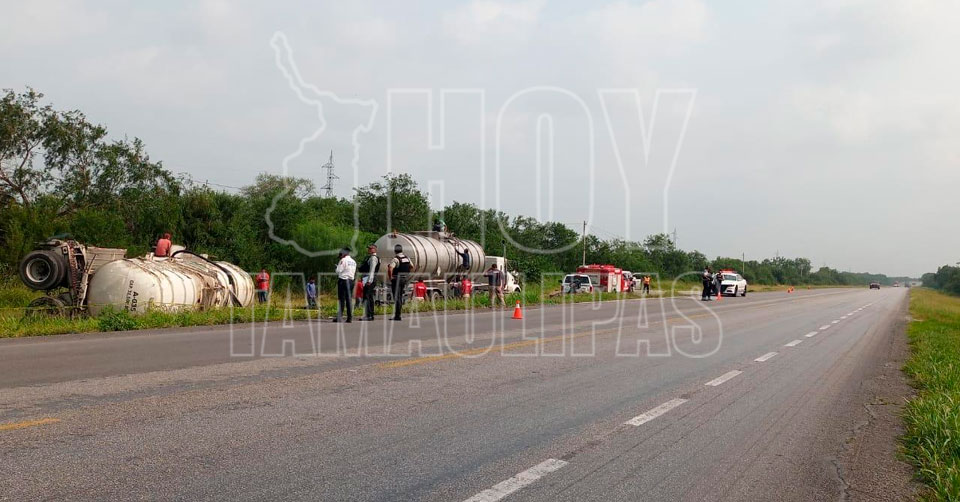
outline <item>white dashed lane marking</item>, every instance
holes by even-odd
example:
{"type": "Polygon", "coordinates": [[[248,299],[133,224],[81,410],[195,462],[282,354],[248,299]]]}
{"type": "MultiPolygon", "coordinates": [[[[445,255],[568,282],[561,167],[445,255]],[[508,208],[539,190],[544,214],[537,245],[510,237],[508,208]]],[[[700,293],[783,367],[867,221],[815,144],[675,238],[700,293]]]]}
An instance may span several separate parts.
{"type": "Polygon", "coordinates": [[[784,345],[787,347],[794,347],[802,343],[802,340],[798,339],[796,339],[784,345]]]}
{"type": "Polygon", "coordinates": [[[754,362],[764,362],[770,359],[778,354],[777,352],[770,352],[768,353],[763,355],[754,360],[756,361],[754,362]]]}
{"type": "Polygon", "coordinates": [[[824,325],[819,328],[819,330],[826,330],[830,328],[830,325],[824,325]]]}
{"type": "Polygon", "coordinates": [[[811,332],[806,334],[805,337],[810,338],[811,338],[817,335],[818,333],[817,331],[813,331],[811,332]]]}
{"type": "Polygon", "coordinates": [[[569,463],[558,459],[549,459],[508,479],[495,485],[491,488],[483,491],[466,500],[465,502],[496,502],[521,489],[533,483],[542,477],[563,467],[569,463]]]}
{"type": "Polygon", "coordinates": [[[718,386],[735,377],[741,374],[742,372],[738,370],[733,370],[715,379],[710,381],[705,384],[707,386],[718,386]]]}
{"type": "Polygon", "coordinates": [[[633,418],[624,424],[638,426],[650,421],[664,414],[686,402],[686,399],[677,398],[662,404],[644,413],[633,418]]]}

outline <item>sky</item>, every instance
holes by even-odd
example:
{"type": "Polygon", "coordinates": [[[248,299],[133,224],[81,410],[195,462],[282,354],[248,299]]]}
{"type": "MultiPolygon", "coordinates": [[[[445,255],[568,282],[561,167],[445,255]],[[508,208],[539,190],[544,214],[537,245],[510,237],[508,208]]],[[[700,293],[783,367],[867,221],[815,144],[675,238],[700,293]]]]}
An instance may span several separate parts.
{"type": "Polygon", "coordinates": [[[808,257],[816,267],[915,276],[960,261],[960,168],[960,69],[953,53],[960,44],[960,3],[949,1],[788,0],[768,2],[669,0],[595,2],[503,1],[427,2],[251,2],[210,0],[194,2],[0,1],[0,88],[36,88],[58,109],[79,109],[117,137],[141,137],[153,159],[194,179],[233,188],[249,184],[261,172],[310,178],[320,188],[325,182],[321,166],[333,152],[338,177],[333,193],[341,196],[388,173],[410,173],[428,192],[435,208],[456,201],[567,224],[601,237],[640,240],[648,234],[676,230],[679,247],[712,256],[808,257]]]}

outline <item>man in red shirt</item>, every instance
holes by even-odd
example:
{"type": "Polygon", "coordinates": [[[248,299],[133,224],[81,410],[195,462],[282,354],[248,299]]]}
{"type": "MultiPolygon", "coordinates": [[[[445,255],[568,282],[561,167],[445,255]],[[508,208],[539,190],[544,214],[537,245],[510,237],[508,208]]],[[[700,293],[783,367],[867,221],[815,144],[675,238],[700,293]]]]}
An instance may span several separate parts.
{"type": "Polygon", "coordinates": [[[414,289],[414,297],[418,300],[425,300],[426,296],[427,289],[423,279],[419,279],[415,284],[414,289]]]}
{"type": "Polygon", "coordinates": [[[172,245],[170,233],[164,233],[162,238],[158,239],[157,243],[155,247],[154,256],[159,257],[165,257],[169,256],[172,245]]]}
{"type": "Polygon", "coordinates": [[[257,295],[259,303],[265,303],[267,300],[267,295],[270,283],[270,275],[264,267],[255,277],[257,288],[257,295]]]}

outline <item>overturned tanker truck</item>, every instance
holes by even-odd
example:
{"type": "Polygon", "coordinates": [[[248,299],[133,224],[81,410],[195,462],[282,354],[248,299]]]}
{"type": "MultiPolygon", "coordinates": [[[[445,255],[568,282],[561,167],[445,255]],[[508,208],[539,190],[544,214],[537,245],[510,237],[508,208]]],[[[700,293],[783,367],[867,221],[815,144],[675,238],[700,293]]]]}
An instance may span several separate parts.
{"type": "Polygon", "coordinates": [[[206,256],[193,253],[180,246],[173,246],[171,257],[156,257],[151,253],[139,258],[125,258],[126,249],[90,247],[74,240],[52,239],[22,258],[19,267],[20,278],[27,287],[48,293],[30,303],[28,312],[60,315],[86,313],[96,316],[106,307],[140,314],[151,309],[170,311],[230,306],[245,307],[251,305],[254,295],[254,284],[249,274],[231,263],[211,260],[206,256]]]}

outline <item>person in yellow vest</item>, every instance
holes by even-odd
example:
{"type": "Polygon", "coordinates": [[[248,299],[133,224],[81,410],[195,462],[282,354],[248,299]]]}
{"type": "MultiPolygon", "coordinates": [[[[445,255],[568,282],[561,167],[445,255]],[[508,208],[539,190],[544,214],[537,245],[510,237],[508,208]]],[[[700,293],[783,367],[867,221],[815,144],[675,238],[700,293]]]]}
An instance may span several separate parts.
{"type": "Polygon", "coordinates": [[[649,294],[650,290],[650,286],[651,278],[648,274],[643,277],[643,291],[641,291],[645,294],[649,294]]]}

